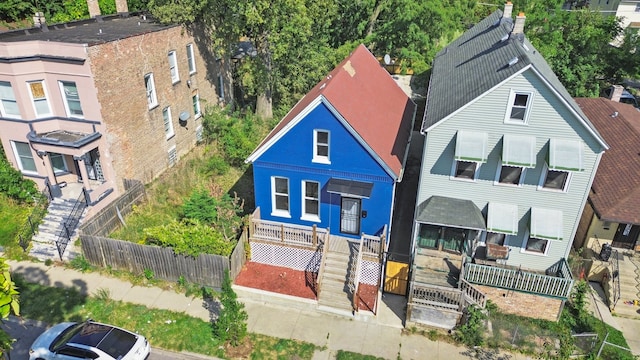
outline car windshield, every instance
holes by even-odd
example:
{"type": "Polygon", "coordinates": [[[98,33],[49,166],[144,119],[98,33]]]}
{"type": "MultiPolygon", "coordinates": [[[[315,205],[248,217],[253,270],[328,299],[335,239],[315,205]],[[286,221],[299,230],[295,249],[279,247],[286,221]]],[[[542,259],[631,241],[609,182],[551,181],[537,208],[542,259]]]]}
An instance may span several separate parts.
{"type": "Polygon", "coordinates": [[[84,323],[79,323],[71,326],[66,329],[57,336],[52,342],[50,347],[50,351],[54,352],[63,346],[67,344],[70,339],[83,327],[84,323]]]}
{"type": "Polygon", "coordinates": [[[52,343],[50,350],[54,352],[69,343],[79,344],[97,348],[103,351],[116,359],[125,356],[135,344],[137,339],[136,335],[108,325],[89,322],[85,322],[71,326],[61,333],[52,343]]]}

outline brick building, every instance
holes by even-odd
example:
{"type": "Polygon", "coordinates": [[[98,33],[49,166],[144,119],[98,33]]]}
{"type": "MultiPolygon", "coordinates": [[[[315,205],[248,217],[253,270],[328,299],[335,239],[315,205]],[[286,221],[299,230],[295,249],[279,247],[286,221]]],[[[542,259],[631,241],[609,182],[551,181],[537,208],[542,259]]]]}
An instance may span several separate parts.
{"type": "Polygon", "coordinates": [[[223,87],[230,87],[224,60],[216,58],[190,29],[179,25],[162,25],[145,15],[128,14],[125,0],[117,0],[118,15],[101,16],[89,0],[92,19],[62,24],[48,25],[44,22],[33,28],[0,33],[0,140],[10,162],[41,187],[50,184],[55,193],[61,184],[80,183],[87,190],[95,212],[124,191],[123,179],[135,179],[148,183],[193,148],[202,133],[202,114],[206,107],[219,105],[229,100],[223,87]]]}

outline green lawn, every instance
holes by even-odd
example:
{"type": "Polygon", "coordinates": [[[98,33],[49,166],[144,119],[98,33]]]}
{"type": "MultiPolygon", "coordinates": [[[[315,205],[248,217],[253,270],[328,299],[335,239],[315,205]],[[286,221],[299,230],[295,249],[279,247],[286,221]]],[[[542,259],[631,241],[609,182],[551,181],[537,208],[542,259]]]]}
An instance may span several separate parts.
{"type": "Polygon", "coordinates": [[[7,256],[13,258],[12,254],[21,255],[22,251],[18,244],[16,237],[32,210],[32,206],[26,205],[22,205],[13,200],[8,198],[4,194],[0,194],[0,244],[4,249],[7,256]]]}

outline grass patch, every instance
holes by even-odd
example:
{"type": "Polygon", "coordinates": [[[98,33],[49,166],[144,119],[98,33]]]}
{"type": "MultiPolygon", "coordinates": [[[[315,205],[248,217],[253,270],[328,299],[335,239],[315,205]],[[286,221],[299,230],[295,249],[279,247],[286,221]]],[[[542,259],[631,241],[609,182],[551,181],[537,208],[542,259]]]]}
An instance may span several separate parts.
{"type": "MultiPolygon", "coordinates": [[[[49,287],[25,281],[22,277],[16,275],[15,280],[20,290],[21,308],[21,315],[28,319],[39,320],[49,324],[53,324],[65,321],[81,321],[90,318],[96,321],[112,324],[142,334],[148,338],[152,346],[176,352],[183,351],[224,358],[224,344],[214,337],[211,323],[185,314],[167,310],[153,309],[140,305],[113,300],[108,290],[100,289],[90,296],[83,295],[78,289],[49,287]]],[[[294,340],[282,339],[256,334],[248,334],[252,345],[250,359],[311,359],[317,347],[312,344],[294,340]]]]}
{"type": "Polygon", "coordinates": [[[384,360],[384,358],[374,356],[370,355],[364,355],[347,351],[341,350],[339,350],[336,355],[336,360],[384,360]]]}
{"type": "Polygon", "coordinates": [[[249,334],[250,341],[253,345],[253,351],[251,354],[251,360],[292,359],[312,359],[314,353],[317,348],[315,345],[296,340],[275,338],[259,334],[249,334]]]}
{"type": "Polygon", "coordinates": [[[34,204],[22,204],[8,197],[4,194],[0,193],[0,246],[3,247],[6,258],[20,260],[24,259],[28,256],[20,246],[18,242],[18,234],[23,228],[27,222],[27,219],[34,209],[34,204]]]}

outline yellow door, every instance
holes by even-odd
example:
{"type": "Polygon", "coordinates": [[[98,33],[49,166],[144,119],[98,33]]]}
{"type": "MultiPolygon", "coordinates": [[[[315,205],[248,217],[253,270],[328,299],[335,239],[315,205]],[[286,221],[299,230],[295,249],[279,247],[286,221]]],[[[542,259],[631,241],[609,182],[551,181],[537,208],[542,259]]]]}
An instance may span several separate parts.
{"type": "Polygon", "coordinates": [[[406,295],[407,289],[409,270],[409,264],[400,262],[388,261],[387,260],[385,279],[384,291],[400,295],[406,295]]]}

